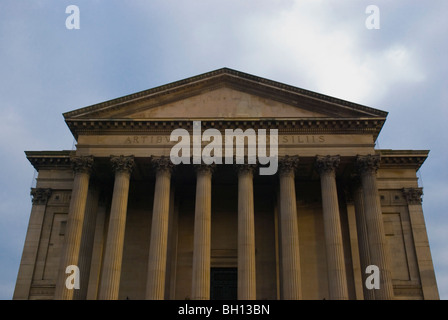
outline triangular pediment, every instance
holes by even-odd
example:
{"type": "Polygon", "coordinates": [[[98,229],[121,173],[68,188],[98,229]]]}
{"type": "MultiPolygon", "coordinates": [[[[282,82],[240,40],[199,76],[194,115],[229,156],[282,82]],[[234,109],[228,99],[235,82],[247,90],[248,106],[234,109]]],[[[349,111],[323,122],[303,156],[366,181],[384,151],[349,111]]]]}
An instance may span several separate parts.
{"type": "Polygon", "coordinates": [[[134,119],[138,120],[179,119],[205,118],[212,119],[230,119],[234,118],[267,119],[334,118],[385,118],[386,112],[280,83],[225,68],[208,73],[112,100],[95,105],[75,110],[64,114],[66,120],[134,119]]]}
{"type": "Polygon", "coordinates": [[[150,105],[141,107],[136,110],[130,109],[114,115],[116,117],[130,119],[201,119],[231,119],[248,118],[252,119],[275,118],[311,118],[324,117],[329,116],[319,112],[298,107],[282,102],[258,95],[252,94],[229,87],[223,86],[223,87],[203,92],[192,96],[186,99],[182,99],[160,105],[150,106],[150,105]]]}

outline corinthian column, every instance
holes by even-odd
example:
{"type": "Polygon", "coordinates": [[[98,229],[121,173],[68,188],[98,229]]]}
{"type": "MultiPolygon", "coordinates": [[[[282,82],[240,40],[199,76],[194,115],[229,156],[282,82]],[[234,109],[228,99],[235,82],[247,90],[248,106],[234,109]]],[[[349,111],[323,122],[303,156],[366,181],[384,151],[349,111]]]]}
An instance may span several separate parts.
{"type": "Polygon", "coordinates": [[[210,265],[211,243],[211,187],[213,166],[209,165],[199,165],[195,167],[197,172],[196,193],[195,211],[194,234],[193,257],[192,292],[192,300],[210,300],[210,265]]]}
{"type": "Polygon", "coordinates": [[[280,193],[280,222],[282,254],[282,287],[283,299],[288,300],[297,300],[301,299],[301,283],[298,228],[296,196],[295,187],[295,171],[299,160],[297,156],[286,156],[280,160],[279,165],[280,193]]]}
{"type": "Polygon", "coordinates": [[[122,263],[122,259],[126,220],[130,178],[134,163],[134,156],[111,156],[111,163],[115,173],[115,178],[112,201],[110,213],[109,223],[104,256],[102,275],[98,299],[103,300],[114,300],[118,299],[122,263]]]}
{"type": "Polygon", "coordinates": [[[80,278],[80,289],[75,291],[73,299],[76,300],[85,300],[87,297],[90,269],[92,257],[93,245],[98,206],[99,192],[97,184],[90,182],[86,203],[85,213],[80,248],[78,265],[80,274],[87,275],[80,278]]]}
{"type": "MultiPolygon", "coordinates": [[[[58,272],[58,276],[54,298],[58,300],[73,300],[74,289],[68,289],[66,285],[66,279],[68,276],[65,272],[67,267],[71,265],[77,266],[78,264],[85,210],[91,170],[93,163],[93,156],[71,157],[72,167],[74,171],[74,179],[69,210],[67,224],[67,229],[58,272]]],[[[78,275],[81,277],[86,275],[78,275]]]]}
{"type": "Polygon", "coordinates": [[[370,247],[370,264],[378,266],[380,273],[380,288],[375,290],[375,298],[381,300],[388,300],[394,298],[392,279],[386,239],[383,222],[382,211],[379,197],[376,177],[376,173],[380,163],[380,155],[367,155],[365,156],[358,156],[356,164],[360,175],[363,191],[364,209],[368,235],[368,239],[370,247]]]}
{"type": "MultiPolygon", "coordinates": [[[[357,234],[361,269],[363,274],[368,266],[371,265],[370,260],[370,252],[368,240],[368,236],[366,220],[364,207],[363,192],[361,183],[360,178],[357,174],[352,177],[352,194],[354,202],[356,219],[357,234]]],[[[370,289],[366,287],[365,283],[363,283],[363,294],[365,300],[375,300],[374,290],[370,289]]],[[[365,280],[366,277],[361,277],[365,280]]]]}
{"type": "Polygon", "coordinates": [[[256,300],[255,245],[254,215],[253,184],[253,174],[254,166],[250,165],[237,165],[238,175],[238,300],[256,300]]]}
{"type": "Polygon", "coordinates": [[[156,169],[156,177],[153,210],[148,267],[146,294],[146,298],[152,300],[160,300],[164,299],[165,280],[168,236],[169,204],[170,194],[170,184],[173,165],[169,157],[153,158],[152,161],[156,169]]]}
{"type": "Polygon", "coordinates": [[[327,266],[329,289],[330,299],[335,300],[343,300],[348,299],[348,294],[344,254],[340,218],[337,189],[336,184],[335,170],[339,164],[340,156],[318,156],[316,160],[316,168],[320,175],[321,183],[322,200],[323,210],[323,218],[325,235],[327,259],[327,266]]]}

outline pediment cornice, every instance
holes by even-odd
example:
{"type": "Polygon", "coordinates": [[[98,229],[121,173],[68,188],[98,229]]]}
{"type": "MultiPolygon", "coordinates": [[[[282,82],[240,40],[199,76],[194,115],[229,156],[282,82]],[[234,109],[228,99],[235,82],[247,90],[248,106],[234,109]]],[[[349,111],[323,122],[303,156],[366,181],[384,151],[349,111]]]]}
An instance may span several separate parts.
{"type": "MultiPolygon", "coordinates": [[[[236,120],[222,119],[201,119],[201,125],[204,130],[208,128],[214,128],[219,130],[239,128],[243,130],[250,128],[257,130],[260,129],[278,129],[279,134],[285,133],[308,134],[371,134],[376,139],[385,121],[385,118],[361,119],[316,118],[314,119],[241,119],[236,120]]],[[[170,134],[174,129],[183,128],[189,131],[193,130],[193,119],[189,120],[175,120],[171,119],[151,120],[142,119],[98,120],[66,120],[67,124],[74,135],[76,139],[81,135],[143,134],[170,134]]]]}
{"type": "Polygon", "coordinates": [[[63,114],[65,119],[97,119],[110,114],[121,115],[125,109],[133,108],[137,110],[141,106],[155,106],[186,98],[204,91],[224,86],[287,103],[294,106],[300,104],[300,107],[316,108],[330,116],[375,117],[383,118],[387,116],[387,112],[351,102],[300,88],[227,68],[217,70],[143,91],[68,112],[63,114]]]}

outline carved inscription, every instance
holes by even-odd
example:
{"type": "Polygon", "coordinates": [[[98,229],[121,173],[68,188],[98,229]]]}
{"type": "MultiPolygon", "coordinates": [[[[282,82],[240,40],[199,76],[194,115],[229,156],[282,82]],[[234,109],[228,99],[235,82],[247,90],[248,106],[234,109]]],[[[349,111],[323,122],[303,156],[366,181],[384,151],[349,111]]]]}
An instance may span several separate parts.
{"type": "MultiPolygon", "coordinates": [[[[176,143],[170,140],[170,136],[166,135],[154,136],[126,136],[123,141],[125,145],[160,145],[158,144],[169,145],[176,143]]],[[[323,135],[280,135],[279,138],[279,144],[321,144],[326,142],[326,137],[323,135]]]]}
{"type": "Polygon", "coordinates": [[[170,137],[168,136],[129,136],[125,138],[124,144],[173,144],[173,142],[170,142],[170,137]]]}
{"type": "Polygon", "coordinates": [[[311,144],[315,144],[324,143],[325,141],[325,136],[321,135],[318,136],[314,135],[285,135],[283,136],[282,136],[279,142],[279,143],[288,144],[306,144],[310,143],[311,144]]]}

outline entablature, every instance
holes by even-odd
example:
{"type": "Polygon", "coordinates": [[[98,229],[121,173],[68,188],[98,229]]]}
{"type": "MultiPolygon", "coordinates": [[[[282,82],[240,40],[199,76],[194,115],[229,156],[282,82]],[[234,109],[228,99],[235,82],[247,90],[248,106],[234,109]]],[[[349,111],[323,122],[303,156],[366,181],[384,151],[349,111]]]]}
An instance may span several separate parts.
{"type": "Polygon", "coordinates": [[[226,129],[234,129],[239,128],[243,130],[251,128],[255,130],[264,129],[277,129],[279,134],[286,133],[309,134],[368,134],[373,136],[375,141],[385,121],[385,118],[351,118],[345,119],[319,118],[309,119],[240,119],[236,120],[222,119],[194,119],[184,120],[162,119],[155,120],[123,119],[105,120],[107,119],[75,120],[75,119],[65,121],[76,139],[81,135],[157,134],[169,133],[176,129],[185,129],[188,131],[193,131],[193,120],[200,120],[203,129],[213,128],[223,131],[226,129]]]}
{"type": "Polygon", "coordinates": [[[67,150],[60,151],[25,151],[26,157],[37,171],[41,169],[63,168],[66,169],[71,167],[70,157],[75,154],[75,151],[67,150]]]}

